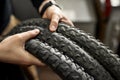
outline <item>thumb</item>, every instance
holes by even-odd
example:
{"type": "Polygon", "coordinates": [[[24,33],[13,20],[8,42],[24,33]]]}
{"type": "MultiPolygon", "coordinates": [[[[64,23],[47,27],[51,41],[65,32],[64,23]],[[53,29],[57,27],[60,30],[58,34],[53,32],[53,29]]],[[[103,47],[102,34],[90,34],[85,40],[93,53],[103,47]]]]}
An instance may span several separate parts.
{"type": "Polygon", "coordinates": [[[22,38],[23,43],[24,42],[36,36],[40,33],[39,29],[35,29],[30,31],[24,32],[19,34],[22,38]]]}

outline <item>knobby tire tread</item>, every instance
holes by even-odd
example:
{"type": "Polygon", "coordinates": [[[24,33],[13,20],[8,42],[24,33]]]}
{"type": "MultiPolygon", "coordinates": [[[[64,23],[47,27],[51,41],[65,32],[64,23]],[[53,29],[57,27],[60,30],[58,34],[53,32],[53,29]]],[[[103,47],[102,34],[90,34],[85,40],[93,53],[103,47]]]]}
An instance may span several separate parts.
{"type": "MultiPolygon", "coordinates": [[[[117,80],[120,80],[120,59],[117,55],[113,54],[113,52],[104,46],[103,43],[102,43],[98,41],[93,37],[89,35],[83,31],[75,28],[71,28],[69,27],[71,26],[67,25],[60,23],[58,26],[57,32],[60,33],[65,36],[69,38],[75,42],[86,51],[97,60],[98,60],[101,65],[103,65],[106,70],[110,72],[109,73],[117,80]]],[[[49,24],[49,19],[48,21],[47,19],[45,24],[43,19],[31,19],[33,20],[29,20],[22,23],[24,24],[18,25],[20,26],[31,25],[44,27],[42,26],[48,26],[49,24]]]]}
{"type": "Polygon", "coordinates": [[[45,63],[50,66],[52,70],[53,70],[64,80],[95,80],[91,77],[86,73],[82,70],[80,68],[76,67],[76,63],[75,65],[71,60],[67,58],[63,55],[57,50],[56,50],[48,45],[47,43],[43,43],[36,39],[34,39],[29,41],[25,44],[27,45],[25,46],[27,51],[28,51],[33,55],[44,62],[45,63]]]}
{"type": "MultiPolygon", "coordinates": [[[[18,28],[16,27],[17,30],[11,32],[20,32],[21,29],[21,32],[28,30],[30,30],[30,25],[32,30],[33,29],[36,27],[32,27],[35,26],[37,27],[35,28],[38,28],[37,26],[39,26],[39,29],[42,31],[40,35],[37,38],[41,40],[42,41],[44,41],[56,48],[60,49],[62,51],[70,57],[73,58],[74,62],[80,65],[86,69],[84,70],[95,78],[95,80],[113,80],[113,79],[107,71],[95,60],[90,56],[87,54],[89,53],[87,53],[78,46],[76,45],[68,39],[61,35],[58,35],[60,34],[53,32],[55,33],[51,33],[47,30],[48,31],[44,31],[44,28],[49,25],[49,21],[45,23],[45,21],[43,20],[39,20],[35,19],[37,20],[31,20],[24,22],[18,26],[21,28],[18,28]],[[27,27],[28,25],[28,29],[27,27]]],[[[58,30],[60,28],[59,26],[58,30]]]]}

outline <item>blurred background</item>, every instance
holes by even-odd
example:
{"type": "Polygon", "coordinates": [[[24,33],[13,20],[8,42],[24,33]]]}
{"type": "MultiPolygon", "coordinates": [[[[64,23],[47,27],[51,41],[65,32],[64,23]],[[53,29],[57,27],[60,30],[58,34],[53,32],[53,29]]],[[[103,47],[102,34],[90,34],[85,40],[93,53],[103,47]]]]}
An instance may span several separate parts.
{"type": "MultiPolygon", "coordinates": [[[[119,54],[120,52],[120,0],[56,0],[56,1],[62,8],[65,15],[73,21],[76,27],[80,29],[85,31],[86,32],[91,34],[91,35],[95,36],[95,38],[100,40],[101,41],[111,49],[117,54],[119,54]]],[[[13,14],[21,21],[32,18],[35,18],[40,17],[36,10],[35,9],[30,1],[31,0],[12,0],[13,8],[13,14]]]]}

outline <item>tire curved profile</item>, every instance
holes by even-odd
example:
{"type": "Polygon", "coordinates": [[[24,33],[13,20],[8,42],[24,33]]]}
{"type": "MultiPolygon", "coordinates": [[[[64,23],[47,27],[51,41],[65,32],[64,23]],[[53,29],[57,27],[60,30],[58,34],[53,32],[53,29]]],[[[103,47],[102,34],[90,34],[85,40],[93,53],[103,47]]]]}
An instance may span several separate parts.
{"type": "MultiPolygon", "coordinates": [[[[58,71],[60,70],[55,69],[55,71],[53,67],[50,67],[64,80],[120,80],[120,60],[116,55],[112,54],[112,51],[106,48],[103,44],[99,42],[95,39],[84,32],[75,28],[71,28],[70,26],[63,23],[59,23],[58,28],[56,32],[50,32],[48,28],[50,21],[46,19],[32,19],[23,22],[14,28],[8,35],[10,35],[26,31],[37,28],[40,29],[41,33],[35,38],[26,44],[26,46],[29,45],[33,45],[36,47],[34,51],[33,47],[26,47],[26,49],[32,53],[34,53],[33,55],[35,54],[37,58],[42,59],[42,55],[40,58],[40,53],[38,56],[36,53],[41,51],[39,51],[36,49],[41,47],[40,46],[44,49],[43,53],[45,53],[47,49],[44,47],[48,46],[43,43],[47,43],[50,47],[54,49],[57,48],[59,52],[62,56],[67,56],[69,60],[70,60],[72,64],[76,64],[77,65],[76,68],[71,67],[67,66],[68,65],[70,65],[65,61],[68,59],[64,59],[62,64],[59,66],[66,65],[68,70],[69,75],[71,75],[71,77],[67,78],[66,77],[65,73],[61,72],[58,71]],[[81,67],[85,70],[83,70],[80,68],[78,69],[82,72],[77,72],[77,71],[77,66],[81,67]],[[71,68],[74,72],[71,71],[71,74],[69,71],[70,67],[71,68]],[[79,73],[77,74],[80,74],[76,76],[75,74],[79,73]],[[37,46],[34,45],[36,44],[37,46]],[[44,44],[44,45],[40,45],[43,44],[44,44]],[[43,47],[41,46],[45,46],[43,47]],[[76,78],[74,77],[78,77],[76,78]]],[[[57,56],[58,55],[51,53],[53,52],[49,52],[51,57],[51,55],[57,56]]],[[[57,59],[55,58],[59,63],[59,60],[63,60],[61,58],[57,59]]],[[[50,63],[51,65],[48,66],[53,66],[56,62],[54,63],[50,63]]],[[[51,61],[53,59],[55,62],[54,58],[50,57],[51,61]]],[[[45,63],[48,64],[50,64],[49,63],[45,63]]],[[[40,50],[42,50],[41,48],[40,50]]],[[[51,51],[50,49],[49,51],[51,51]]],[[[48,62],[50,62],[49,60],[48,62]]]]}

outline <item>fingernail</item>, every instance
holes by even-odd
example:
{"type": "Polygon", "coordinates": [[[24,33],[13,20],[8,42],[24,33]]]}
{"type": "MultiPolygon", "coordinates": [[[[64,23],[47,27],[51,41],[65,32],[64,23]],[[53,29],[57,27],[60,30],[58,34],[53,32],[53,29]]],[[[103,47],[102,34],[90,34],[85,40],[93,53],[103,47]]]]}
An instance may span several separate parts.
{"type": "Polygon", "coordinates": [[[40,32],[40,30],[38,29],[34,29],[36,34],[40,32]]]}
{"type": "Polygon", "coordinates": [[[51,31],[55,31],[56,29],[56,27],[55,26],[51,26],[50,29],[51,31]]]}

